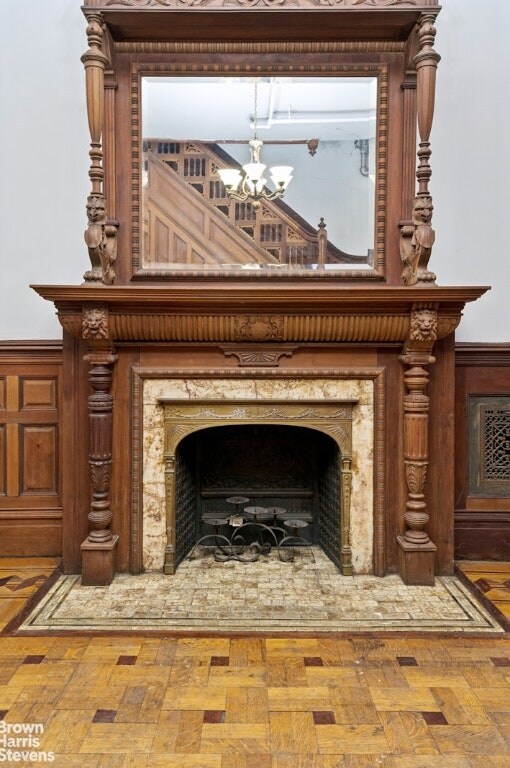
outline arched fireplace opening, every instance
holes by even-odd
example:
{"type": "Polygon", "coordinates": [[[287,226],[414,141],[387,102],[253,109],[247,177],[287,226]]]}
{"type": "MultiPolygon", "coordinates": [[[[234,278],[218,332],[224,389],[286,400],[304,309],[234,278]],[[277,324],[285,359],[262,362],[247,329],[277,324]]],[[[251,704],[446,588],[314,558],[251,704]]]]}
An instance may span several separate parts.
{"type": "Polygon", "coordinates": [[[341,563],[341,459],[339,447],[331,437],[317,430],[305,427],[261,424],[245,424],[204,428],[183,438],[177,446],[175,457],[175,557],[176,566],[187,555],[201,537],[214,531],[208,521],[225,518],[222,534],[228,531],[227,520],[237,511],[243,516],[243,509],[252,507],[277,508],[286,510],[278,516],[278,526],[285,526],[285,521],[294,518],[308,523],[298,532],[308,541],[321,547],[339,568],[341,563]],[[237,507],[226,500],[236,496],[250,499],[237,507]]]}

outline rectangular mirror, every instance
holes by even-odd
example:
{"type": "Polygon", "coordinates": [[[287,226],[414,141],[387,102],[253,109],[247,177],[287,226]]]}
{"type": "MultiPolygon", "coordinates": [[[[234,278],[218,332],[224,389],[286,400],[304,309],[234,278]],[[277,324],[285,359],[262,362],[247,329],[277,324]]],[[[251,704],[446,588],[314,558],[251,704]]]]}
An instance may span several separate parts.
{"type": "Polygon", "coordinates": [[[142,269],[151,271],[210,270],[318,271],[372,270],[374,266],[374,236],[376,220],[377,117],[378,80],[376,76],[304,77],[270,76],[143,76],[141,83],[142,127],[142,202],[143,212],[142,269]]]}

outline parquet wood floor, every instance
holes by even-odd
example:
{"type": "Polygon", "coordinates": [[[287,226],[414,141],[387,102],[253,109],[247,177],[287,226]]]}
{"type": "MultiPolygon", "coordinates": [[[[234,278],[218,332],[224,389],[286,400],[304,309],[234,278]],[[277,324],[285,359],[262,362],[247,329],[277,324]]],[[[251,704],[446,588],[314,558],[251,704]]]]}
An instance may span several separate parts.
{"type": "MultiPolygon", "coordinates": [[[[8,765],[38,765],[51,754],[53,765],[65,768],[197,768],[510,768],[510,637],[398,636],[309,637],[305,638],[237,637],[74,636],[0,636],[0,750],[37,755],[0,760],[8,765]],[[5,745],[3,739],[32,740],[32,746],[5,745]],[[31,723],[36,735],[26,735],[31,723]]],[[[0,561],[0,602],[3,625],[37,588],[55,564],[32,561],[25,569],[18,561],[0,561]]]]}
{"type": "Polygon", "coordinates": [[[496,610],[498,618],[506,629],[510,629],[510,562],[480,562],[464,561],[457,564],[457,568],[467,581],[472,584],[476,591],[484,597],[496,610]]]}

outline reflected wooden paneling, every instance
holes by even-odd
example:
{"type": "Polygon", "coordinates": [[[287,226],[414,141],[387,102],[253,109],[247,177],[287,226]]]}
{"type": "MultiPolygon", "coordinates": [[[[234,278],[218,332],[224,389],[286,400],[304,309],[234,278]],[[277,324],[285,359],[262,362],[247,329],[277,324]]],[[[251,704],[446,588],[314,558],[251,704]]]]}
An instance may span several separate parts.
{"type": "Polygon", "coordinates": [[[149,154],[148,167],[150,183],[148,190],[148,210],[149,242],[154,245],[154,256],[147,255],[146,266],[176,266],[179,258],[181,266],[189,264],[218,264],[272,263],[276,261],[266,250],[258,245],[243,231],[235,227],[223,213],[211,206],[195,188],[182,179],[155,156],[149,154]]]}

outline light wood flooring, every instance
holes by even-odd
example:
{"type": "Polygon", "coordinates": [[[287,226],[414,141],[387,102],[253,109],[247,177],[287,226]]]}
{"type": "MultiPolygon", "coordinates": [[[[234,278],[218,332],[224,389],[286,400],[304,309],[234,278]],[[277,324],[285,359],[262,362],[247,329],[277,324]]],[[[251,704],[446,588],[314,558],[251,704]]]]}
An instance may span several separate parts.
{"type": "MultiPolygon", "coordinates": [[[[54,766],[90,768],[350,768],[510,768],[510,636],[476,638],[403,635],[301,638],[225,637],[77,636],[0,636],[0,761],[3,749],[23,753],[23,746],[3,746],[2,738],[32,741],[24,753],[35,752],[36,757],[11,758],[6,765],[38,765],[51,754],[54,766]],[[20,736],[20,729],[36,724],[37,736],[20,736]]],[[[54,561],[0,559],[0,618],[4,627],[51,573],[54,561]]],[[[477,570],[484,578],[493,571],[477,570]]]]}

